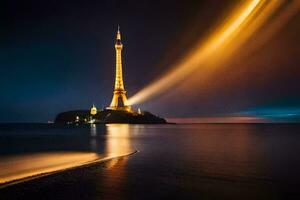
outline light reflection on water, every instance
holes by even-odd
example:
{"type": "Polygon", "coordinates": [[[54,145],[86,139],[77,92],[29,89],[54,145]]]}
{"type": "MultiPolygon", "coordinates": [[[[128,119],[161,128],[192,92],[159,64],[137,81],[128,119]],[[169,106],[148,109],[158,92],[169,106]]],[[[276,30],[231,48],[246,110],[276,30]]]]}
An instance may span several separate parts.
{"type": "Polygon", "coordinates": [[[56,133],[60,131],[66,133],[72,130],[67,127],[63,129],[53,129],[56,135],[51,135],[51,130],[49,135],[44,135],[40,137],[39,132],[44,132],[43,128],[39,127],[38,131],[34,129],[34,133],[30,132],[28,138],[24,137],[20,138],[18,132],[23,129],[18,128],[14,131],[5,134],[6,130],[0,127],[0,145],[6,149],[1,149],[0,158],[0,184],[14,180],[20,179],[44,173],[54,172],[55,171],[77,166],[99,159],[105,159],[113,157],[121,156],[132,153],[132,150],[129,138],[129,126],[119,124],[106,126],[91,124],[90,126],[80,127],[75,131],[81,131],[80,136],[77,134],[67,136],[62,133],[56,133]]]}
{"type": "Polygon", "coordinates": [[[90,131],[92,137],[96,137],[97,135],[97,128],[96,124],[91,124],[90,131]]]}
{"type": "MultiPolygon", "coordinates": [[[[127,174],[126,168],[128,160],[127,157],[122,157],[119,159],[114,159],[109,162],[105,163],[106,170],[113,174],[113,177],[109,176],[105,176],[101,179],[96,178],[94,183],[97,191],[100,188],[106,188],[108,192],[103,193],[100,199],[123,199],[124,197],[121,191],[117,190],[112,193],[110,190],[112,188],[122,188],[126,182],[127,174]]],[[[132,125],[124,124],[112,124],[106,125],[107,135],[108,141],[107,139],[106,145],[105,152],[107,152],[108,156],[114,157],[124,153],[128,154],[134,151],[131,140],[133,135],[134,135],[135,129],[132,125]]]]}
{"type": "Polygon", "coordinates": [[[132,152],[134,152],[133,151],[130,140],[129,125],[127,124],[108,124],[110,125],[106,125],[107,135],[106,147],[105,151],[108,155],[109,156],[116,156],[124,154],[128,154],[132,152]]]}

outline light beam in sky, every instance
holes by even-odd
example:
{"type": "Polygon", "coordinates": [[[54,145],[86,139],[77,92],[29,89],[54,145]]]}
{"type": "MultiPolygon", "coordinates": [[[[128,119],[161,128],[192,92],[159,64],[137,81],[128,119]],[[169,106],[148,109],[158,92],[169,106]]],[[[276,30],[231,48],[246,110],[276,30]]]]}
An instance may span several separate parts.
{"type": "MultiPolygon", "coordinates": [[[[251,0],[243,3],[235,8],[230,16],[211,34],[204,40],[199,40],[189,53],[184,56],[181,61],[170,68],[171,70],[164,75],[135,94],[128,100],[130,105],[138,104],[150,99],[169,90],[187,78],[191,79],[195,70],[201,69],[201,77],[193,77],[199,79],[207,79],[211,73],[219,67],[224,66],[225,64],[237,50],[247,48],[247,45],[243,45],[250,38],[264,25],[267,24],[268,20],[277,20],[278,22],[274,22],[269,25],[269,28],[275,28],[264,34],[264,39],[259,41],[260,44],[266,41],[280,29],[293,15],[299,11],[299,1],[291,1],[289,5],[281,12],[281,6],[288,2],[281,0],[268,1],[264,0],[251,0]],[[274,19],[270,18],[279,12],[274,19]]],[[[260,46],[258,44],[250,46],[254,49],[260,46]]],[[[198,87],[194,85],[190,87],[198,87]]]]}

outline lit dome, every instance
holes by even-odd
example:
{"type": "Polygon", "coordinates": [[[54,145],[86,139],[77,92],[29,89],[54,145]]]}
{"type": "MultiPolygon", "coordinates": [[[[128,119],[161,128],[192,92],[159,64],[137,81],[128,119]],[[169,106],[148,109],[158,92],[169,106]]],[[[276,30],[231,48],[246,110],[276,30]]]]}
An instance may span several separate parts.
{"type": "Polygon", "coordinates": [[[92,115],[96,115],[97,113],[97,109],[94,104],[90,111],[91,116],[92,115]]]}

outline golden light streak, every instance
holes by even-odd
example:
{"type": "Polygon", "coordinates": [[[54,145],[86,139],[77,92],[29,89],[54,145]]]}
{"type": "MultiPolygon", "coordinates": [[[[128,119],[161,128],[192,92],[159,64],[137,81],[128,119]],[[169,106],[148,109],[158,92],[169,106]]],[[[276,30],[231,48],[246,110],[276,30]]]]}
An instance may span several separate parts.
{"type": "Polygon", "coordinates": [[[294,1],[293,1],[285,8],[282,11],[271,23],[266,26],[260,36],[255,42],[255,43],[250,44],[247,48],[249,52],[253,51],[259,48],[264,44],[270,40],[277,32],[281,30],[288,21],[300,11],[300,1],[296,0],[294,1]]]}
{"type": "Polygon", "coordinates": [[[207,43],[199,47],[195,52],[183,59],[183,60],[179,65],[175,66],[175,70],[168,73],[168,75],[155,82],[149,86],[145,88],[129,99],[129,104],[131,105],[142,102],[159,92],[161,92],[165,90],[179,81],[183,79],[191,72],[198,67],[200,63],[204,61],[212,53],[224,43],[238,28],[247,18],[255,9],[261,1],[259,0],[247,2],[246,6],[243,6],[236,11],[228,22],[223,25],[221,29],[216,32],[208,41],[207,43]]]}
{"type": "Polygon", "coordinates": [[[230,48],[226,46],[223,50],[225,53],[222,54],[223,59],[228,58],[225,56],[228,56],[238,49],[240,47],[258,30],[280,6],[282,4],[282,0],[273,0],[275,1],[271,1],[266,4],[261,4],[261,7],[260,7],[251,13],[251,20],[249,20],[245,23],[243,27],[240,27],[241,31],[239,31],[238,36],[239,37],[232,38],[230,42],[230,48]]]}
{"type": "Polygon", "coordinates": [[[213,33],[205,42],[199,41],[191,53],[187,55],[176,65],[172,67],[173,70],[169,72],[164,76],[146,87],[137,93],[128,100],[130,105],[141,103],[162,93],[180,83],[195,71],[195,70],[200,68],[204,72],[201,77],[194,77],[200,79],[208,78],[209,73],[214,71],[216,67],[224,66],[224,61],[230,57],[232,53],[236,51],[258,30],[263,26],[266,22],[280,7],[285,2],[281,0],[268,1],[260,0],[251,0],[253,1],[248,1],[237,8],[229,18],[224,22],[222,26],[213,33]]]}
{"type": "Polygon", "coordinates": [[[26,155],[14,156],[6,158],[1,158],[0,167],[0,184],[11,181],[25,178],[30,177],[36,175],[48,173],[65,169],[82,165],[94,160],[99,159],[99,157],[96,153],[74,152],[54,152],[52,153],[39,153],[30,155],[26,155]]]}

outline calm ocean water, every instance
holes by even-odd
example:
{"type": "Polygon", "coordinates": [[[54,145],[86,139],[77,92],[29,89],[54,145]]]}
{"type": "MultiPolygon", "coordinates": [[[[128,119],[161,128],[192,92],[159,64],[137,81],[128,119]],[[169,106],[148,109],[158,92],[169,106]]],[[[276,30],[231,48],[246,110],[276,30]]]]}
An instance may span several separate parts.
{"type": "Polygon", "coordinates": [[[45,194],[49,194],[49,199],[63,198],[80,199],[157,199],[162,198],[201,199],[278,199],[299,198],[300,172],[300,124],[210,124],[154,125],[134,125],[58,126],[51,124],[2,124],[0,128],[0,179],[11,179],[15,174],[38,173],[44,169],[54,169],[59,166],[68,167],[75,163],[83,163],[94,159],[127,154],[137,150],[138,153],[119,159],[112,160],[100,166],[90,166],[86,168],[74,169],[59,175],[44,177],[38,180],[43,183],[36,184],[32,181],[24,182],[24,187],[12,186],[0,190],[0,197],[12,198],[18,192],[25,197],[46,198],[45,194]]]}

